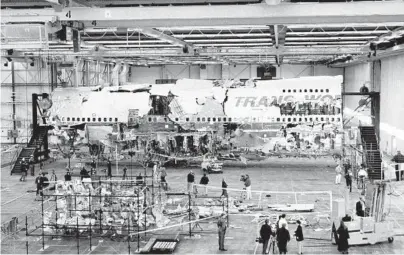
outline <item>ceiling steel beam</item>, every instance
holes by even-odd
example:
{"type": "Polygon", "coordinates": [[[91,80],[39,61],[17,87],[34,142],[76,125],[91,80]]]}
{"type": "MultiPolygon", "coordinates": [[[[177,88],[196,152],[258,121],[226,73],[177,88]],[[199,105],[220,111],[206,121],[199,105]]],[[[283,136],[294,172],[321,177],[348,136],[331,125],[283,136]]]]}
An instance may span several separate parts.
{"type": "Polygon", "coordinates": [[[193,54],[193,46],[191,43],[185,42],[179,39],[172,36],[168,35],[164,33],[151,28],[141,28],[137,29],[134,30],[138,30],[137,31],[144,34],[145,35],[167,42],[175,46],[177,46],[181,47],[185,49],[186,48],[188,52],[193,54]]]}
{"type": "Polygon", "coordinates": [[[353,23],[358,24],[400,22],[404,21],[404,1],[382,2],[364,2],[312,3],[302,4],[284,3],[274,6],[269,6],[265,4],[255,4],[242,6],[236,5],[190,6],[144,7],[91,8],[87,7],[71,8],[65,8],[60,14],[51,9],[31,10],[1,10],[2,22],[21,22],[22,16],[27,20],[31,16],[41,17],[45,19],[50,16],[56,16],[63,21],[83,21],[87,27],[91,27],[94,20],[99,27],[147,27],[194,26],[246,25],[295,24],[340,24],[353,23]]]}

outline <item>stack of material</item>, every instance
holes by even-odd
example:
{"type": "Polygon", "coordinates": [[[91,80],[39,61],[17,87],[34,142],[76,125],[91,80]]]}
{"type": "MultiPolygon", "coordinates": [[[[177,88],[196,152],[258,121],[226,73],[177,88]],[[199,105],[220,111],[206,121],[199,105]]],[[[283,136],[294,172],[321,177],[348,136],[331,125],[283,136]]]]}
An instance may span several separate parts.
{"type": "Polygon", "coordinates": [[[178,243],[178,241],[155,241],[157,242],[153,245],[152,252],[153,253],[162,253],[169,254],[173,253],[178,243]]]}

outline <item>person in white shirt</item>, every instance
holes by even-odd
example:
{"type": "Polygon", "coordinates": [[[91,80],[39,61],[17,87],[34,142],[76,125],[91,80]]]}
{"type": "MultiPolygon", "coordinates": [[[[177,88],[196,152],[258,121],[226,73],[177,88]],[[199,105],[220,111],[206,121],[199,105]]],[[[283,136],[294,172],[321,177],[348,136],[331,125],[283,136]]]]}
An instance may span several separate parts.
{"type": "Polygon", "coordinates": [[[364,164],[361,164],[361,167],[359,171],[358,171],[359,187],[359,188],[363,189],[364,187],[364,183],[365,179],[367,176],[367,172],[364,164]]]}
{"type": "Polygon", "coordinates": [[[286,215],[284,214],[282,214],[280,220],[279,218],[278,227],[279,229],[283,227],[281,226],[284,224],[286,224],[285,228],[288,229],[288,223],[286,219],[286,215]]]}
{"type": "Polygon", "coordinates": [[[335,170],[336,172],[335,184],[340,184],[341,180],[341,178],[342,168],[340,164],[338,164],[335,170]]]}

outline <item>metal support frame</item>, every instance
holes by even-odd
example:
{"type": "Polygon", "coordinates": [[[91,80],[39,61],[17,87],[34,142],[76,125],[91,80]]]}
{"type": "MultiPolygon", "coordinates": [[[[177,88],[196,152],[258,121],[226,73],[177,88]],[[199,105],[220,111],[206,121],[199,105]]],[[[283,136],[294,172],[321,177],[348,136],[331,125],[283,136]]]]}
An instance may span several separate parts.
{"type": "Polygon", "coordinates": [[[278,5],[272,6],[261,4],[243,5],[241,9],[239,5],[188,6],[148,7],[136,7],[94,8],[85,7],[73,8],[66,8],[60,13],[52,9],[30,10],[1,10],[2,22],[44,22],[58,19],[62,21],[73,21],[77,20],[84,21],[86,26],[94,26],[93,21],[97,21],[97,26],[106,27],[147,27],[170,26],[244,25],[279,24],[318,24],[327,23],[332,24],[386,22],[402,22],[404,18],[404,3],[400,1],[379,2],[325,3],[308,3],[304,5],[284,2],[278,5]]]}

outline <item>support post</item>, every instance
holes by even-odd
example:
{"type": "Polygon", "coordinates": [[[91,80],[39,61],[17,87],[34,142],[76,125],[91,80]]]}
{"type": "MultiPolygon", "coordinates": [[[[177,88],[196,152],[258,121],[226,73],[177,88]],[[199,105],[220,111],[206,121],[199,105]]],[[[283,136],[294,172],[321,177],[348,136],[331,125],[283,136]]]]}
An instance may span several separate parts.
{"type": "Polygon", "coordinates": [[[43,205],[44,196],[42,196],[41,208],[42,210],[42,249],[45,250],[44,234],[44,203],[43,205]]]}
{"type": "Polygon", "coordinates": [[[128,234],[127,238],[128,242],[128,254],[130,255],[131,251],[130,242],[130,225],[129,214],[127,214],[127,218],[128,230],[128,234]]]}
{"type": "MultiPolygon", "coordinates": [[[[12,96],[11,94],[12,102],[12,111],[13,117],[12,115],[13,125],[13,131],[16,130],[16,101],[15,82],[15,70],[14,61],[12,61],[11,64],[11,78],[12,96]]],[[[17,141],[16,137],[13,137],[13,143],[16,144],[17,142],[17,141]]],[[[27,144],[29,141],[28,136],[27,138],[27,144]]]]}
{"type": "MultiPolygon", "coordinates": [[[[188,193],[189,202],[188,205],[189,205],[188,208],[189,206],[188,210],[189,222],[191,221],[191,193],[188,193]]],[[[189,223],[189,238],[190,237],[192,236],[192,232],[191,223],[189,223]]]]}
{"type": "Polygon", "coordinates": [[[137,224],[138,228],[137,241],[137,250],[139,253],[140,249],[140,234],[139,236],[140,228],[140,224],[139,226],[140,218],[140,209],[139,211],[140,203],[140,190],[138,186],[137,199],[138,200],[137,207],[137,224]]]}
{"type": "Polygon", "coordinates": [[[79,249],[79,230],[78,221],[78,217],[76,220],[76,225],[77,223],[76,228],[76,232],[77,246],[77,254],[81,253],[80,252],[79,249]]]}

